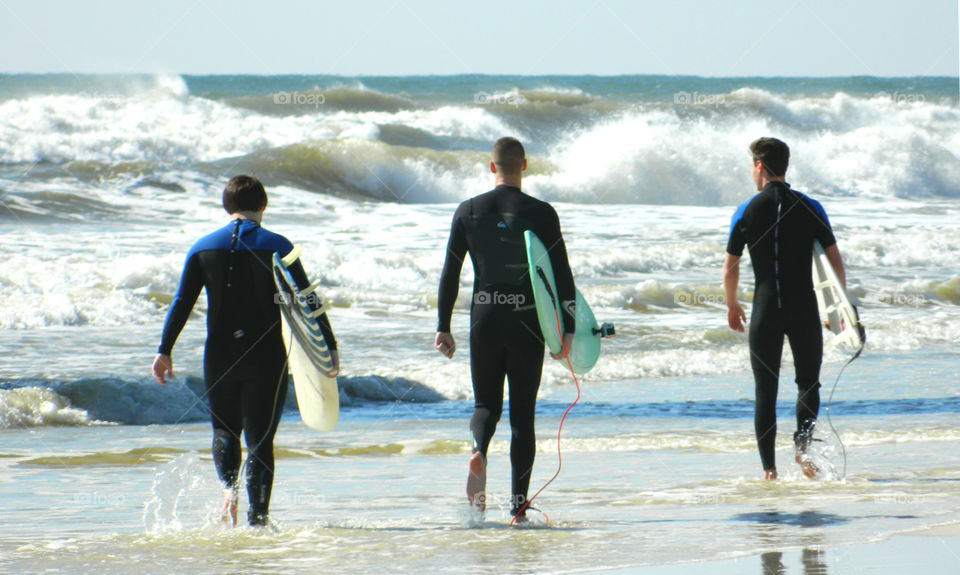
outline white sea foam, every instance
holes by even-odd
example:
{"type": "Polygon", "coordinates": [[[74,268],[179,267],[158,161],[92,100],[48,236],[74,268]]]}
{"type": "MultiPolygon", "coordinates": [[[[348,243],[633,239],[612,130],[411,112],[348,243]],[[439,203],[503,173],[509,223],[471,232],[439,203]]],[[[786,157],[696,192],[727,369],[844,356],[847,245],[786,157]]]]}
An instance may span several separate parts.
{"type": "MultiPolygon", "coordinates": [[[[745,338],[727,329],[719,269],[729,208],[698,208],[691,227],[675,208],[625,207],[612,213],[599,206],[560,204],[576,280],[600,320],[615,320],[622,335],[609,343],[594,376],[618,380],[733,373],[749,369],[745,338]],[[626,241],[610,234],[619,224],[630,241],[626,241]]],[[[357,324],[366,333],[391,333],[399,345],[385,362],[377,347],[347,342],[345,350],[358,364],[348,370],[349,375],[407,379],[422,383],[447,398],[462,399],[471,394],[466,366],[426,363],[409,347],[429,349],[421,334],[435,327],[436,292],[453,205],[364,204],[327,198],[320,204],[311,193],[287,187],[274,188],[266,226],[305,246],[304,263],[311,277],[323,277],[322,292],[335,305],[330,314],[339,335],[344,324],[357,324]]],[[[83,234],[84,223],[64,230],[10,237],[11,255],[0,263],[0,327],[17,330],[63,327],[98,329],[138,326],[156,338],[182,271],[184,254],[196,239],[226,222],[215,204],[180,225],[158,226],[152,221],[111,227],[109,233],[83,234]],[[56,247],[70,244],[74,248],[65,254],[56,247]]],[[[856,218],[857,207],[845,199],[830,213],[843,229],[838,231],[854,295],[861,299],[860,313],[868,329],[868,352],[893,352],[951,346],[957,339],[957,278],[944,274],[956,257],[954,225],[945,225],[950,215],[927,215],[925,224],[939,228],[936,233],[900,220],[899,211],[886,216],[870,215],[879,228],[843,226],[856,218]]],[[[472,280],[469,262],[461,275],[457,317],[467,318],[472,280]]],[[[746,261],[742,266],[741,300],[750,318],[751,272],[746,261]]],[[[545,371],[545,386],[567,381],[562,369],[545,371]]],[[[201,333],[206,303],[202,296],[191,324],[201,333]]],[[[828,362],[843,358],[842,350],[827,349],[828,362]]],[[[100,191],[100,202],[125,193],[100,191]]],[[[154,348],[156,341],[144,341],[145,350],[154,348]]]]}
{"type": "Polygon", "coordinates": [[[57,394],[50,389],[33,387],[9,389],[0,389],[0,429],[5,429],[54,425],[87,425],[93,423],[86,411],[72,407],[68,399],[57,394]]]}
{"type": "Polygon", "coordinates": [[[14,254],[0,266],[0,289],[5,305],[0,308],[0,327],[7,329],[21,329],[46,326],[113,325],[140,324],[154,314],[157,307],[149,301],[155,292],[173,294],[183,256],[149,257],[143,255],[121,256],[101,259],[88,253],[65,258],[56,256],[44,259],[14,254]]]}
{"type": "Polygon", "coordinates": [[[218,519],[216,506],[221,490],[208,472],[206,462],[202,462],[197,454],[191,453],[178,456],[172,461],[162,465],[157,469],[152,488],[152,496],[143,504],[143,523],[146,532],[153,535],[168,533],[179,533],[187,529],[210,528],[215,525],[218,519]]]}
{"type": "MultiPolygon", "coordinates": [[[[74,163],[51,179],[29,175],[5,189],[4,206],[17,202],[59,225],[37,230],[24,214],[19,233],[4,237],[9,254],[0,264],[0,328],[38,335],[47,327],[91,331],[132,325],[155,338],[177,285],[186,251],[195,240],[226,222],[219,204],[224,170],[115,163],[122,159],[195,162],[240,155],[235,170],[250,168],[288,183],[270,186],[271,202],[264,225],[305,246],[304,262],[310,276],[321,277],[335,327],[354,321],[378,340],[397,340],[388,354],[359,335],[344,348],[356,363],[346,369],[350,377],[404,378],[424,385],[448,399],[470,397],[469,373],[464,363],[429,363],[409,349],[429,349],[428,334],[435,328],[436,290],[455,201],[491,188],[485,152],[392,145],[375,139],[385,125],[405,126],[431,137],[487,140],[512,127],[521,108],[499,115],[495,107],[472,106],[275,116],[192,96],[172,77],[130,95],[34,96],[0,103],[0,124],[20,122],[31,133],[0,141],[0,155],[7,161],[38,159],[29,149],[59,150],[50,159],[97,159],[89,163],[74,163]],[[355,192],[390,203],[374,203],[326,195],[328,190],[355,192]],[[232,138],[238,129],[258,134],[254,140],[232,138]],[[207,141],[197,135],[200,129],[218,133],[207,141]],[[168,124],[183,117],[180,133],[168,124]]],[[[793,146],[798,186],[824,202],[840,241],[852,295],[859,299],[871,353],[949,348],[957,339],[959,212],[952,199],[920,200],[925,194],[950,196],[954,185],[896,188],[895,177],[921,178],[929,155],[957,149],[960,139],[943,133],[958,122],[955,110],[934,102],[901,107],[882,100],[839,95],[827,98],[788,98],[753,89],[735,93],[715,112],[643,104],[574,128],[541,143],[524,190],[556,203],[577,283],[601,320],[615,319],[622,336],[608,345],[594,376],[614,381],[734,373],[748,370],[746,342],[727,328],[720,269],[732,206],[752,196],[743,147],[755,134],[782,129],[793,146]],[[846,142],[833,150],[851,161],[866,148],[879,157],[884,169],[860,171],[861,186],[840,190],[837,177],[848,164],[814,156],[823,138],[846,142]],[[649,202],[687,202],[695,206],[649,206],[649,202]],[[915,142],[906,149],[896,140],[906,134],[915,142]]],[[[470,264],[464,264],[456,310],[463,341],[472,280],[470,264]]],[[[752,276],[747,255],[741,267],[741,297],[749,317],[752,276]]],[[[545,389],[564,384],[567,375],[555,364],[545,370],[545,389]]],[[[360,401],[385,390],[356,382],[360,401]]],[[[3,361],[19,365],[43,364],[37,357],[3,361]]],[[[827,361],[839,360],[843,353],[828,349],[827,361]]]]}
{"type": "Polygon", "coordinates": [[[726,96],[714,114],[684,117],[675,110],[643,109],[579,129],[558,144],[548,158],[560,171],[555,174],[529,178],[553,197],[573,200],[587,197],[602,203],[632,202],[699,204],[733,203],[739,196],[750,168],[746,145],[759,134],[782,134],[792,147],[791,179],[802,189],[838,195],[893,197],[956,196],[960,191],[954,182],[960,179],[959,147],[956,135],[960,114],[953,105],[930,103],[899,106],[886,99],[867,99],[838,94],[830,98],[803,98],[789,99],[756,89],[743,89],[726,96]]]}
{"type": "MultiPolygon", "coordinates": [[[[745,145],[758,134],[781,133],[794,149],[791,176],[799,188],[816,193],[870,197],[958,196],[960,176],[960,114],[952,105],[922,101],[903,106],[888,98],[855,97],[840,93],[830,97],[785,97],[751,87],[728,93],[715,108],[668,108],[647,104],[548,130],[534,146],[528,183],[549,199],[609,203],[633,202],[706,205],[733,203],[740,199],[749,167],[745,145]]],[[[342,141],[347,149],[327,148],[327,155],[348,154],[336,162],[361,191],[383,191],[381,179],[391,188],[406,191],[419,186],[423,192],[401,198],[405,201],[454,201],[473,194],[473,167],[485,167],[458,142],[489,142],[507,133],[533,138],[522,107],[513,112],[469,104],[384,111],[327,111],[298,115],[267,114],[188,94],[181,79],[171,76],[133,95],[38,95],[0,102],[0,162],[14,163],[87,161],[195,164],[236,157],[307,142],[342,141]],[[348,140],[377,140],[384,126],[395,126],[441,140],[443,144],[411,141],[453,155],[441,161],[427,153],[349,148],[348,140]]],[[[530,92],[541,96],[586,97],[564,90],[530,92]]],[[[296,175],[307,169],[294,158],[286,158],[296,175]]],[[[392,196],[373,192],[373,197],[395,200],[392,196]]]]}
{"type": "Polygon", "coordinates": [[[387,112],[336,112],[324,115],[282,116],[266,115],[180,92],[174,87],[150,90],[134,95],[44,95],[0,102],[0,162],[15,163],[88,161],[105,162],[147,162],[187,164],[213,161],[308,141],[359,139],[377,139],[381,123],[403,125],[439,136],[491,140],[510,130],[504,123],[482,109],[445,107],[434,110],[387,112]]]}

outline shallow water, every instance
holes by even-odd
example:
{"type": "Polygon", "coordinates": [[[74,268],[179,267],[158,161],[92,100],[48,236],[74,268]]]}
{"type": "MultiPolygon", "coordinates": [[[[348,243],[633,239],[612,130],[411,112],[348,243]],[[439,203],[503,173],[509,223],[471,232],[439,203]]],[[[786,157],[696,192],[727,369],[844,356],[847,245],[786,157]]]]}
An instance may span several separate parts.
{"type": "MultiPolygon", "coordinates": [[[[691,383],[713,398],[688,401],[685,408],[665,409],[674,379],[584,385],[583,403],[573,410],[562,435],[563,468],[559,477],[534,503],[550,518],[533,513],[530,527],[509,528],[507,432],[501,428],[489,455],[489,511],[482,520],[465,512],[463,489],[470,446],[466,425],[470,407],[465,401],[430,404],[397,403],[344,409],[336,430],[324,434],[306,429],[292,413],[283,419],[278,436],[278,474],[272,506],[275,530],[227,529],[215,523],[219,492],[208,451],[210,428],[202,423],[125,426],[44,427],[3,430],[4,497],[0,514],[8,535],[0,546],[1,564],[10,569],[125,572],[133,561],[147,573],[181,571],[192,565],[219,572],[314,572],[319,564],[344,572],[586,572],[750,556],[762,551],[824,550],[828,567],[835,548],[883,540],[894,534],[960,520],[960,438],[953,399],[923,398],[925,381],[955,378],[960,362],[953,356],[952,366],[878,389],[895,376],[882,361],[867,357],[855,363],[832,404],[833,421],[847,449],[846,478],[840,479],[843,462],[836,439],[822,420],[818,451],[831,478],[810,482],[791,461],[789,401],[781,402],[780,481],[761,481],[749,409],[710,411],[747,394],[741,377],[704,377],[691,383]],[[858,415],[844,411],[872,398],[883,407],[858,415]]],[[[541,486],[556,471],[556,429],[573,387],[561,386],[540,403],[538,461],[531,486],[541,486]]]]}

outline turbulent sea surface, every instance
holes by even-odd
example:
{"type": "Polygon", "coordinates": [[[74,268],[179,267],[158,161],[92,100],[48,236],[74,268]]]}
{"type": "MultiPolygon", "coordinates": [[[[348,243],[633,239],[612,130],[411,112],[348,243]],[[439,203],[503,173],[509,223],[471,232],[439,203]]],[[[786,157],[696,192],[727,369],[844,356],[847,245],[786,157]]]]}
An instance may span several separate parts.
{"type": "MultiPolygon", "coordinates": [[[[345,572],[590,572],[747,557],[750,571],[766,568],[761,552],[785,552],[806,568],[852,562],[851,546],[960,519],[960,148],[957,78],[760,78],[628,77],[0,76],[0,363],[1,569],[120,573],[134,561],[153,574],[199,565],[217,572],[313,572],[321,563],[345,572]],[[490,144],[502,135],[517,135],[528,149],[524,191],[553,203],[560,216],[577,283],[599,318],[618,325],[563,429],[563,473],[536,502],[547,514],[530,529],[507,529],[508,429],[504,419],[490,459],[491,510],[482,522],[462,510],[472,395],[466,347],[471,270],[465,266],[453,329],[462,351],[450,362],[432,350],[437,284],[455,203],[493,187],[487,166],[490,144]],[[271,195],[263,225],[303,245],[306,269],[321,280],[342,352],[341,421],[332,433],[311,432],[300,423],[292,394],[277,437],[276,531],[225,530],[211,521],[219,493],[208,452],[210,436],[200,379],[205,307],[203,297],[173,352],[178,382],[162,388],[146,376],[187,250],[197,238],[226,223],[219,194],[230,175],[257,174],[271,195]],[[866,350],[833,385],[851,350],[827,345],[823,370],[824,398],[833,397],[818,429],[825,480],[807,482],[792,463],[792,364],[785,349],[780,408],[780,483],[763,483],[752,430],[753,392],[746,338],[727,329],[719,271],[734,206],[753,196],[747,144],[760,135],[779,136],[791,145],[790,183],[821,202],[830,216],[868,335],[866,350]]],[[[558,419],[577,391],[561,364],[547,360],[538,409],[539,455],[532,486],[540,486],[556,471],[558,419]]],[[[956,573],[958,562],[934,554],[928,572],[956,573]]],[[[744,258],[741,299],[749,303],[753,276],[744,258]]]]}

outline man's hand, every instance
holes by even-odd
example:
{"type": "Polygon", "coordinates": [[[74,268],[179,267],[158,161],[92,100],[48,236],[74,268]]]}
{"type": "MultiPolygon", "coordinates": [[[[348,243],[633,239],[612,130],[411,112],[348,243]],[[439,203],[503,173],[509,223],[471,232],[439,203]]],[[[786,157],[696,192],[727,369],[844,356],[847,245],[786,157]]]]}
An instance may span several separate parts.
{"type": "Polygon", "coordinates": [[[727,311],[728,319],[728,324],[731,329],[738,332],[744,332],[743,322],[747,320],[744,311],[737,301],[732,302],[728,303],[727,311]]]}
{"type": "Polygon", "coordinates": [[[747,320],[745,314],[737,300],[738,296],[739,268],[740,257],[726,252],[723,270],[723,279],[724,295],[727,306],[728,324],[731,329],[738,332],[744,332],[743,322],[747,320]]]}
{"type": "Polygon", "coordinates": [[[174,377],[172,369],[172,359],[169,355],[157,354],[153,363],[152,372],[154,378],[160,385],[166,385],[167,382],[164,376],[174,377]]]}
{"type": "Polygon", "coordinates": [[[332,369],[326,374],[329,378],[334,378],[338,375],[340,370],[340,366],[338,350],[330,350],[331,357],[333,365],[332,369]]]}
{"type": "Polygon", "coordinates": [[[451,333],[445,332],[437,332],[435,336],[434,346],[440,353],[449,358],[452,358],[456,350],[456,347],[454,339],[451,333]]]}
{"type": "Polygon", "coordinates": [[[574,333],[564,333],[562,340],[562,346],[561,350],[559,354],[550,354],[552,358],[558,360],[567,357],[569,353],[572,349],[574,337],[574,333]]]}

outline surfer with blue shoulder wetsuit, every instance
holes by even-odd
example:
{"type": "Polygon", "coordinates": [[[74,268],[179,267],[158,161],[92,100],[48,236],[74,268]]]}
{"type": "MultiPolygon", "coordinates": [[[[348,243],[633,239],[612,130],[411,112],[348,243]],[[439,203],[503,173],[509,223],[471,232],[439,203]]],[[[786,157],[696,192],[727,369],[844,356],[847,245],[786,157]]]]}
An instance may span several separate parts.
{"type": "Polygon", "coordinates": [[[469,252],[475,275],[470,321],[470,361],[475,404],[470,424],[474,445],[468,466],[467,497],[471,506],[479,512],[485,511],[487,451],[502,412],[504,377],[509,379],[510,422],[512,433],[510,453],[512,476],[511,512],[517,521],[523,521],[535,452],[535,408],[544,356],[544,343],[536,312],[528,269],[523,232],[531,229],[547,247],[565,317],[564,349],[570,349],[575,331],[575,288],[557,215],[552,206],[521,192],[522,175],[527,166],[524,148],[516,138],[502,138],[494,144],[489,169],[495,176],[495,189],[460,203],[454,215],[438,292],[438,326],[434,344],[436,349],[450,359],[457,349],[450,327],[453,308],[458,294],[460,274],[465,256],[469,252]]]}
{"type": "MultiPolygon", "coordinates": [[[[268,202],[263,184],[254,177],[241,175],[231,178],[223,191],[221,203],[232,219],[228,225],[200,239],[189,251],[177,291],[167,315],[158,352],[151,372],[160,385],[166,385],[166,376],[173,376],[172,349],[189,316],[202,289],[207,289],[207,335],[204,354],[204,381],[213,429],[213,458],[218,475],[225,488],[222,519],[236,525],[241,452],[240,435],[244,433],[248,450],[246,465],[246,486],[249,500],[248,523],[253,526],[266,526],[274,474],[273,441],[282,412],[288,385],[286,352],[281,333],[281,320],[274,279],[272,259],[275,252],[286,256],[293,248],[291,241],[260,226],[268,202]]],[[[329,376],[333,378],[340,369],[335,340],[325,313],[318,320],[332,354],[334,367],[329,376]]],[[[299,260],[288,268],[299,287],[307,287],[309,282],[299,260]]]]}
{"type": "Polygon", "coordinates": [[[826,213],[820,203],[794,190],[784,180],[789,161],[789,147],[779,139],[763,137],[751,143],[752,177],[759,193],[738,208],[731,221],[723,271],[723,278],[729,328],[743,333],[746,316],[737,300],[740,262],[744,246],[748,247],[755,276],[755,290],[748,338],[755,384],[755,431],[765,479],[776,479],[775,446],[777,428],[776,403],[784,335],[788,338],[794,359],[798,396],[796,404],[795,459],[806,477],[815,478],[819,470],[808,456],[820,405],[820,373],[823,350],[822,330],[812,276],[813,241],[820,242],[840,282],[846,287],[843,263],[826,213]]]}

